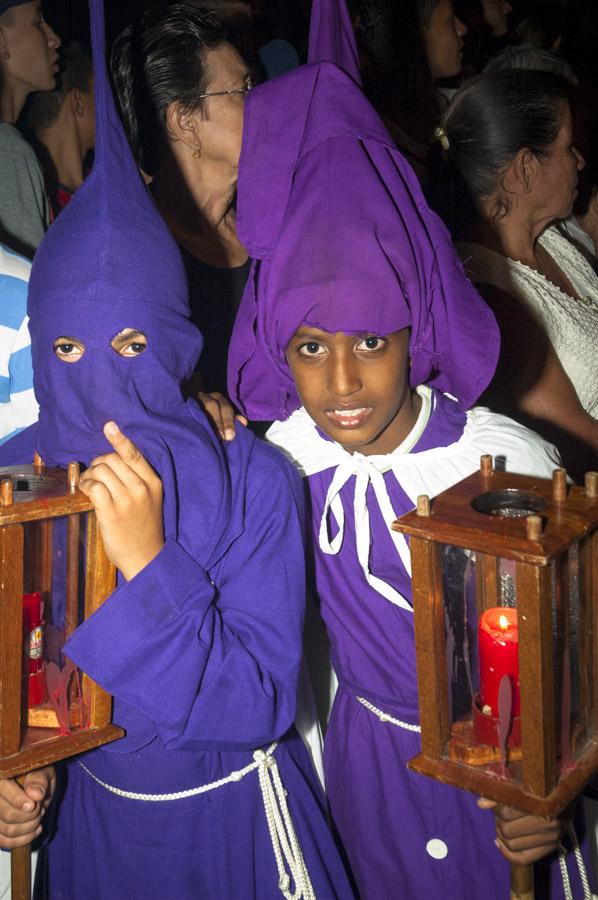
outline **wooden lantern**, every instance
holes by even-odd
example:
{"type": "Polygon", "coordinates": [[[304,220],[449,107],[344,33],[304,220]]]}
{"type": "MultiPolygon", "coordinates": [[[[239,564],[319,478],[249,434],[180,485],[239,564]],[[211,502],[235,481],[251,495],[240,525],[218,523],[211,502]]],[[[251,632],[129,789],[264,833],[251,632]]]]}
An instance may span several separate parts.
{"type": "MultiPolygon", "coordinates": [[[[576,797],[598,766],[598,473],[587,473],[585,487],[567,487],[565,470],[556,470],[552,481],[494,471],[491,456],[482,457],[480,470],[432,500],[420,496],[417,508],[394,523],[392,528],[410,536],[417,666],[421,729],[421,753],[409,763],[413,770],[532,814],[556,816],[576,797]]],[[[523,890],[514,896],[533,896],[523,890]]]]}
{"type": "MultiPolygon", "coordinates": [[[[0,469],[0,700],[0,778],[15,777],[122,737],[122,730],[111,724],[112,698],[64,657],[60,648],[74,629],[94,612],[114,589],[117,573],[105,555],[92,505],[78,488],[79,464],[71,463],[67,470],[47,469],[38,457],[33,465],[0,469]],[[44,615],[33,636],[38,670],[31,675],[29,627],[25,613],[25,599],[34,598],[44,615]],[[40,637],[45,632],[45,649],[40,637]]],[[[12,899],[30,897],[30,847],[12,851],[12,899]]]]}

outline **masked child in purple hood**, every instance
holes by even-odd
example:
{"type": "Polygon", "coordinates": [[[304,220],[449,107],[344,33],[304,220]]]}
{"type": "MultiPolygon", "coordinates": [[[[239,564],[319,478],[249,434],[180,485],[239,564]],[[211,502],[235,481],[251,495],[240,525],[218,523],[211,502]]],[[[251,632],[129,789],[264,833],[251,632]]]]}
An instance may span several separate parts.
{"type": "MultiPolygon", "coordinates": [[[[72,632],[63,653],[114,696],[114,721],[126,731],[123,739],[68,761],[46,853],[51,900],[148,900],[348,898],[353,895],[326,820],[323,800],[305,747],[293,728],[301,657],[305,591],[301,487],[295,474],[277,452],[245,432],[223,449],[197,404],[182,397],[181,385],[197,361],[202,339],[190,320],[183,261],[139,176],[114,107],[104,63],[103,2],[91,0],[98,138],[93,171],[42,242],[32,270],[29,298],[35,387],[40,406],[39,422],[1,447],[0,466],[30,461],[36,448],[47,465],[65,465],[75,457],[87,466],[80,485],[94,503],[107,554],[120,571],[118,586],[97,612],[72,632]]],[[[13,782],[0,781],[0,847],[16,846],[33,838],[52,787],[51,771],[31,775],[23,791],[13,782]]]]}

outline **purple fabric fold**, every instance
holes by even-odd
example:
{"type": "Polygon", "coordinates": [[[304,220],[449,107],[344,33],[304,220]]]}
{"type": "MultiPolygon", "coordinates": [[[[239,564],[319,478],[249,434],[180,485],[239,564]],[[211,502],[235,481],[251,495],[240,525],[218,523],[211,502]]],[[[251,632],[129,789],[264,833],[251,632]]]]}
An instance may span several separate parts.
{"type": "Polygon", "coordinates": [[[311,13],[309,39],[308,62],[312,63],[323,62],[332,62],[345,71],[361,87],[361,77],[358,52],[353,28],[345,0],[313,0],[311,13]]]}
{"type": "Polygon", "coordinates": [[[465,275],[444,225],[426,204],[415,175],[396,148],[375,111],[348,76],[331,63],[306,66],[253,90],[247,100],[238,187],[238,234],[254,261],[236,322],[229,352],[229,393],[250,419],[286,419],[300,404],[285,357],[286,346],[303,322],[330,331],[386,333],[409,326],[412,386],[425,382],[455,396],[463,409],[472,405],[488,384],[494,372],[499,348],[499,334],[493,315],[465,275]]]}

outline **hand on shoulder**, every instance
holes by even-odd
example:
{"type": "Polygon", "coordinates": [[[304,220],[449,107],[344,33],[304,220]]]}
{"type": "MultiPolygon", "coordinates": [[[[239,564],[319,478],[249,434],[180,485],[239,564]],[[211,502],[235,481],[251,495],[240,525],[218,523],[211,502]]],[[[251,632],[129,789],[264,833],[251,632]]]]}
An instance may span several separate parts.
{"type": "Polygon", "coordinates": [[[199,391],[196,397],[214,428],[223,441],[232,441],[235,436],[235,424],[237,420],[246,427],[248,423],[247,417],[236,413],[235,409],[229,399],[219,392],[206,393],[208,392],[199,391]]]}

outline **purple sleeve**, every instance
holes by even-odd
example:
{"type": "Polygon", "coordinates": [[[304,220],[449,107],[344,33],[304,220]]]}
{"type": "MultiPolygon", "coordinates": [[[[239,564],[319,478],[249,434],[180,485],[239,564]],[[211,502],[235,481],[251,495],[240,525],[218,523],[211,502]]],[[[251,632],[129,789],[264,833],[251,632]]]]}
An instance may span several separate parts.
{"type": "Polygon", "coordinates": [[[174,540],[168,540],[160,554],[130,582],[121,585],[92,617],[75,631],[65,648],[69,657],[103,687],[153,721],[163,743],[171,748],[236,748],[256,746],[280,737],[294,721],[298,673],[300,664],[305,591],[305,568],[302,538],[302,497],[291,471],[282,477],[279,465],[248,501],[244,531],[209,576],[174,540]]]}

